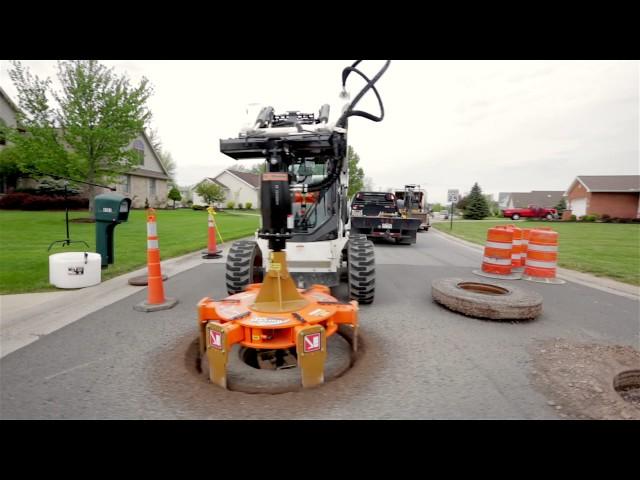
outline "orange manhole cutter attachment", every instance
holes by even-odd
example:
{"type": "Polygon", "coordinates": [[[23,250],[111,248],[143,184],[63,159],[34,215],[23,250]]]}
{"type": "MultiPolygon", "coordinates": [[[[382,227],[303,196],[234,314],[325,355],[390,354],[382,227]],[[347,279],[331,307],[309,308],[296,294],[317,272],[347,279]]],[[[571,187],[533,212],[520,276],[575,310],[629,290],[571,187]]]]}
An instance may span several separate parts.
{"type": "Polygon", "coordinates": [[[212,382],[226,388],[226,366],[229,352],[234,344],[238,343],[245,347],[256,349],[286,349],[295,347],[303,386],[309,387],[324,383],[324,364],[327,354],[326,339],[337,331],[340,324],[347,324],[354,327],[352,349],[357,350],[358,304],[355,300],[348,303],[341,302],[331,295],[328,287],[316,284],[305,290],[297,289],[299,294],[308,302],[305,306],[294,311],[276,312],[261,312],[254,305],[262,284],[250,284],[245,291],[218,301],[206,297],[198,303],[198,318],[200,338],[200,356],[207,354],[209,363],[209,377],[212,382]]]}

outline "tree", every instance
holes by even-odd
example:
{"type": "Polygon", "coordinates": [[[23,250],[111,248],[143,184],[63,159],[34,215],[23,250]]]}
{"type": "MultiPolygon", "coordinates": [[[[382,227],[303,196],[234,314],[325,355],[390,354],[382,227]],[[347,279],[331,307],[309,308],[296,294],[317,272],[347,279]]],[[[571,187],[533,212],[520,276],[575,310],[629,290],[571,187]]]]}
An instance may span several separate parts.
{"type": "Polygon", "coordinates": [[[265,172],[266,172],[266,162],[261,162],[256,164],[255,164],[250,168],[250,172],[255,174],[260,175],[265,172]]]}
{"type": "MultiPolygon", "coordinates": [[[[20,160],[20,170],[37,178],[49,174],[81,179],[91,183],[112,184],[140,163],[138,153],[128,147],[150,119],[151,114],[145,104],[153,91],[144,76],[139,84],[132,86],[126,75],[117,75],[114,71],[94,60],[75,60],[71,61],[59,61],[57,77],[61,86],[61,91],[54,90],[50,78],[43,80],[33,75],[17,61],[13,61],[9,75],[17,90],[20,110],[17,114],[17,121],[24,133],[11,129],[7,138],[15,144],[20,160]]],[[[92,213],[96,187],[89,186],[89,209],[92,213]]]]}
{"type": "Polygon", "coordinates": [[[170,191],[168,195],[169,199],[173,200],[173,207],[175,210],[175,203],[176,201],[180,201],[182,197],[181,196],[180,191],[174,186],[173,186],[170,191]]]}
{"type": "Polygon", "coordinates": [[[431,211],[435,212],[439,212],[444,209],[446,210],[440,203],[436,203],[431,206],[431,211]]]}
{"type": "Polygon", "coordinates": [[[204,181],[196,187],[196,193],[202,197],[203,197],[206,203],[209,204],[221,202],[224,200],[225,196],[223,189],[218,184],[204,181]]]}
{"type": "Polygon", "coordinates": [[[348,197],[352,197],[356,193],[362,190],[364,183],[364,171],[359,165],[360,157],[350,145],[347,152],[349,176],[348,197]]]}
{"type": "Polygon", "coordinates": [[[489,207],[486,198],[482,193],[481,188],[476,181],[473,186],[470,193],[467,198],[466,205],[464,209],[463,218],[468,219],[482,219],[490,215],[489,207]]]}
{"type": "Polygon", "coordinates": [[[557,210],[559,218],[560,217],[562,217],[563,212],[567,209],[567,205],[564,196],[554,208],[557,210]]]}

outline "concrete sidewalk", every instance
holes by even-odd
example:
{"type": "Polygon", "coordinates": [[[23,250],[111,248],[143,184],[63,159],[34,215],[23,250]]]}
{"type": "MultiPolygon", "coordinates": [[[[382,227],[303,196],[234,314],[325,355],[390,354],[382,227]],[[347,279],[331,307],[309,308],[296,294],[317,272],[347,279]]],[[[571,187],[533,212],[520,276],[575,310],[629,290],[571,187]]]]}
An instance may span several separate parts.
{"type": "MultiPolygon", "coordinates": [[[[640,287],[606,278],[599,277],[585,273],[557,267],[557,277],[566,280],[593,288],[635,300],[640,300],[640,287]]],[[[479,252],[483,251],[483,246],[464,240],[436,229],[432,229],[433,232],[450,240],[479,252]]]]}
{"type": "MultiPolygon", "coordinates": [[[[87,315],[147,288],[128,285],[129,278],[148,274],[145,267],[101,283],[95,286],[79,289],[39,293],[4,295],[0,296],[0,358],[33,342],[44,336],[65,326],[87,315]]],[[[205,263],[225,263],[227,252],[231,243],[223,245],[223,255],[220,259],[202,260],[202,250],[161,262],[162,273],[170,277],[205,263]]],[[[171,297],[171,292],[165,291],[165,295],[171,297]]]]}

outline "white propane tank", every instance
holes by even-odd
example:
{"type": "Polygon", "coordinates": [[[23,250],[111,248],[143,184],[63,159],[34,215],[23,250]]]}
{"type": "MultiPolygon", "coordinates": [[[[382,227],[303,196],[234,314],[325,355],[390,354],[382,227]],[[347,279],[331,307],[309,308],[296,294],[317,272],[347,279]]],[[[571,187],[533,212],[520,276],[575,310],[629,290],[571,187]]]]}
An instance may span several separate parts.
{"type": "Polygon", "coordinates": [[[81,288],[99,284],[101,281],[101,255],[97,253],[87,252],[68,252],[54,254],[49,257],[49,282],[58,288],[81,288]]]}

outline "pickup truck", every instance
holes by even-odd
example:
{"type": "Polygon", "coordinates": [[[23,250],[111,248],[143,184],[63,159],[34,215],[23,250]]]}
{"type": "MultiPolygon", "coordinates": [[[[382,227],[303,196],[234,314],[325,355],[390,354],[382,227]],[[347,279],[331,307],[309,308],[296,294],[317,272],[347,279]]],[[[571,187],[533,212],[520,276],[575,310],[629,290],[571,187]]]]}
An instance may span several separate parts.
{"type": "Polygon", "coordinates": [[[351,206],[351,233],[365,234],[369,239],[380,238],[394,241],[399,244],[409,245],[416,243],[416,234],[422,223],[421,219],[415,218],[403,218],[398,209],[397,200],[393,193],[361,191],[355,194],[351,206]]]}
{"type": "Polygon", "coordinates": [[[502,209],[502,213],[503,217],[517,220],[520,218],[543,218],[550,220],[558,218],[558,213],[556,209],[552,208],[547,208],[530,205],[526,208],[520,208],[502,209]]]}

